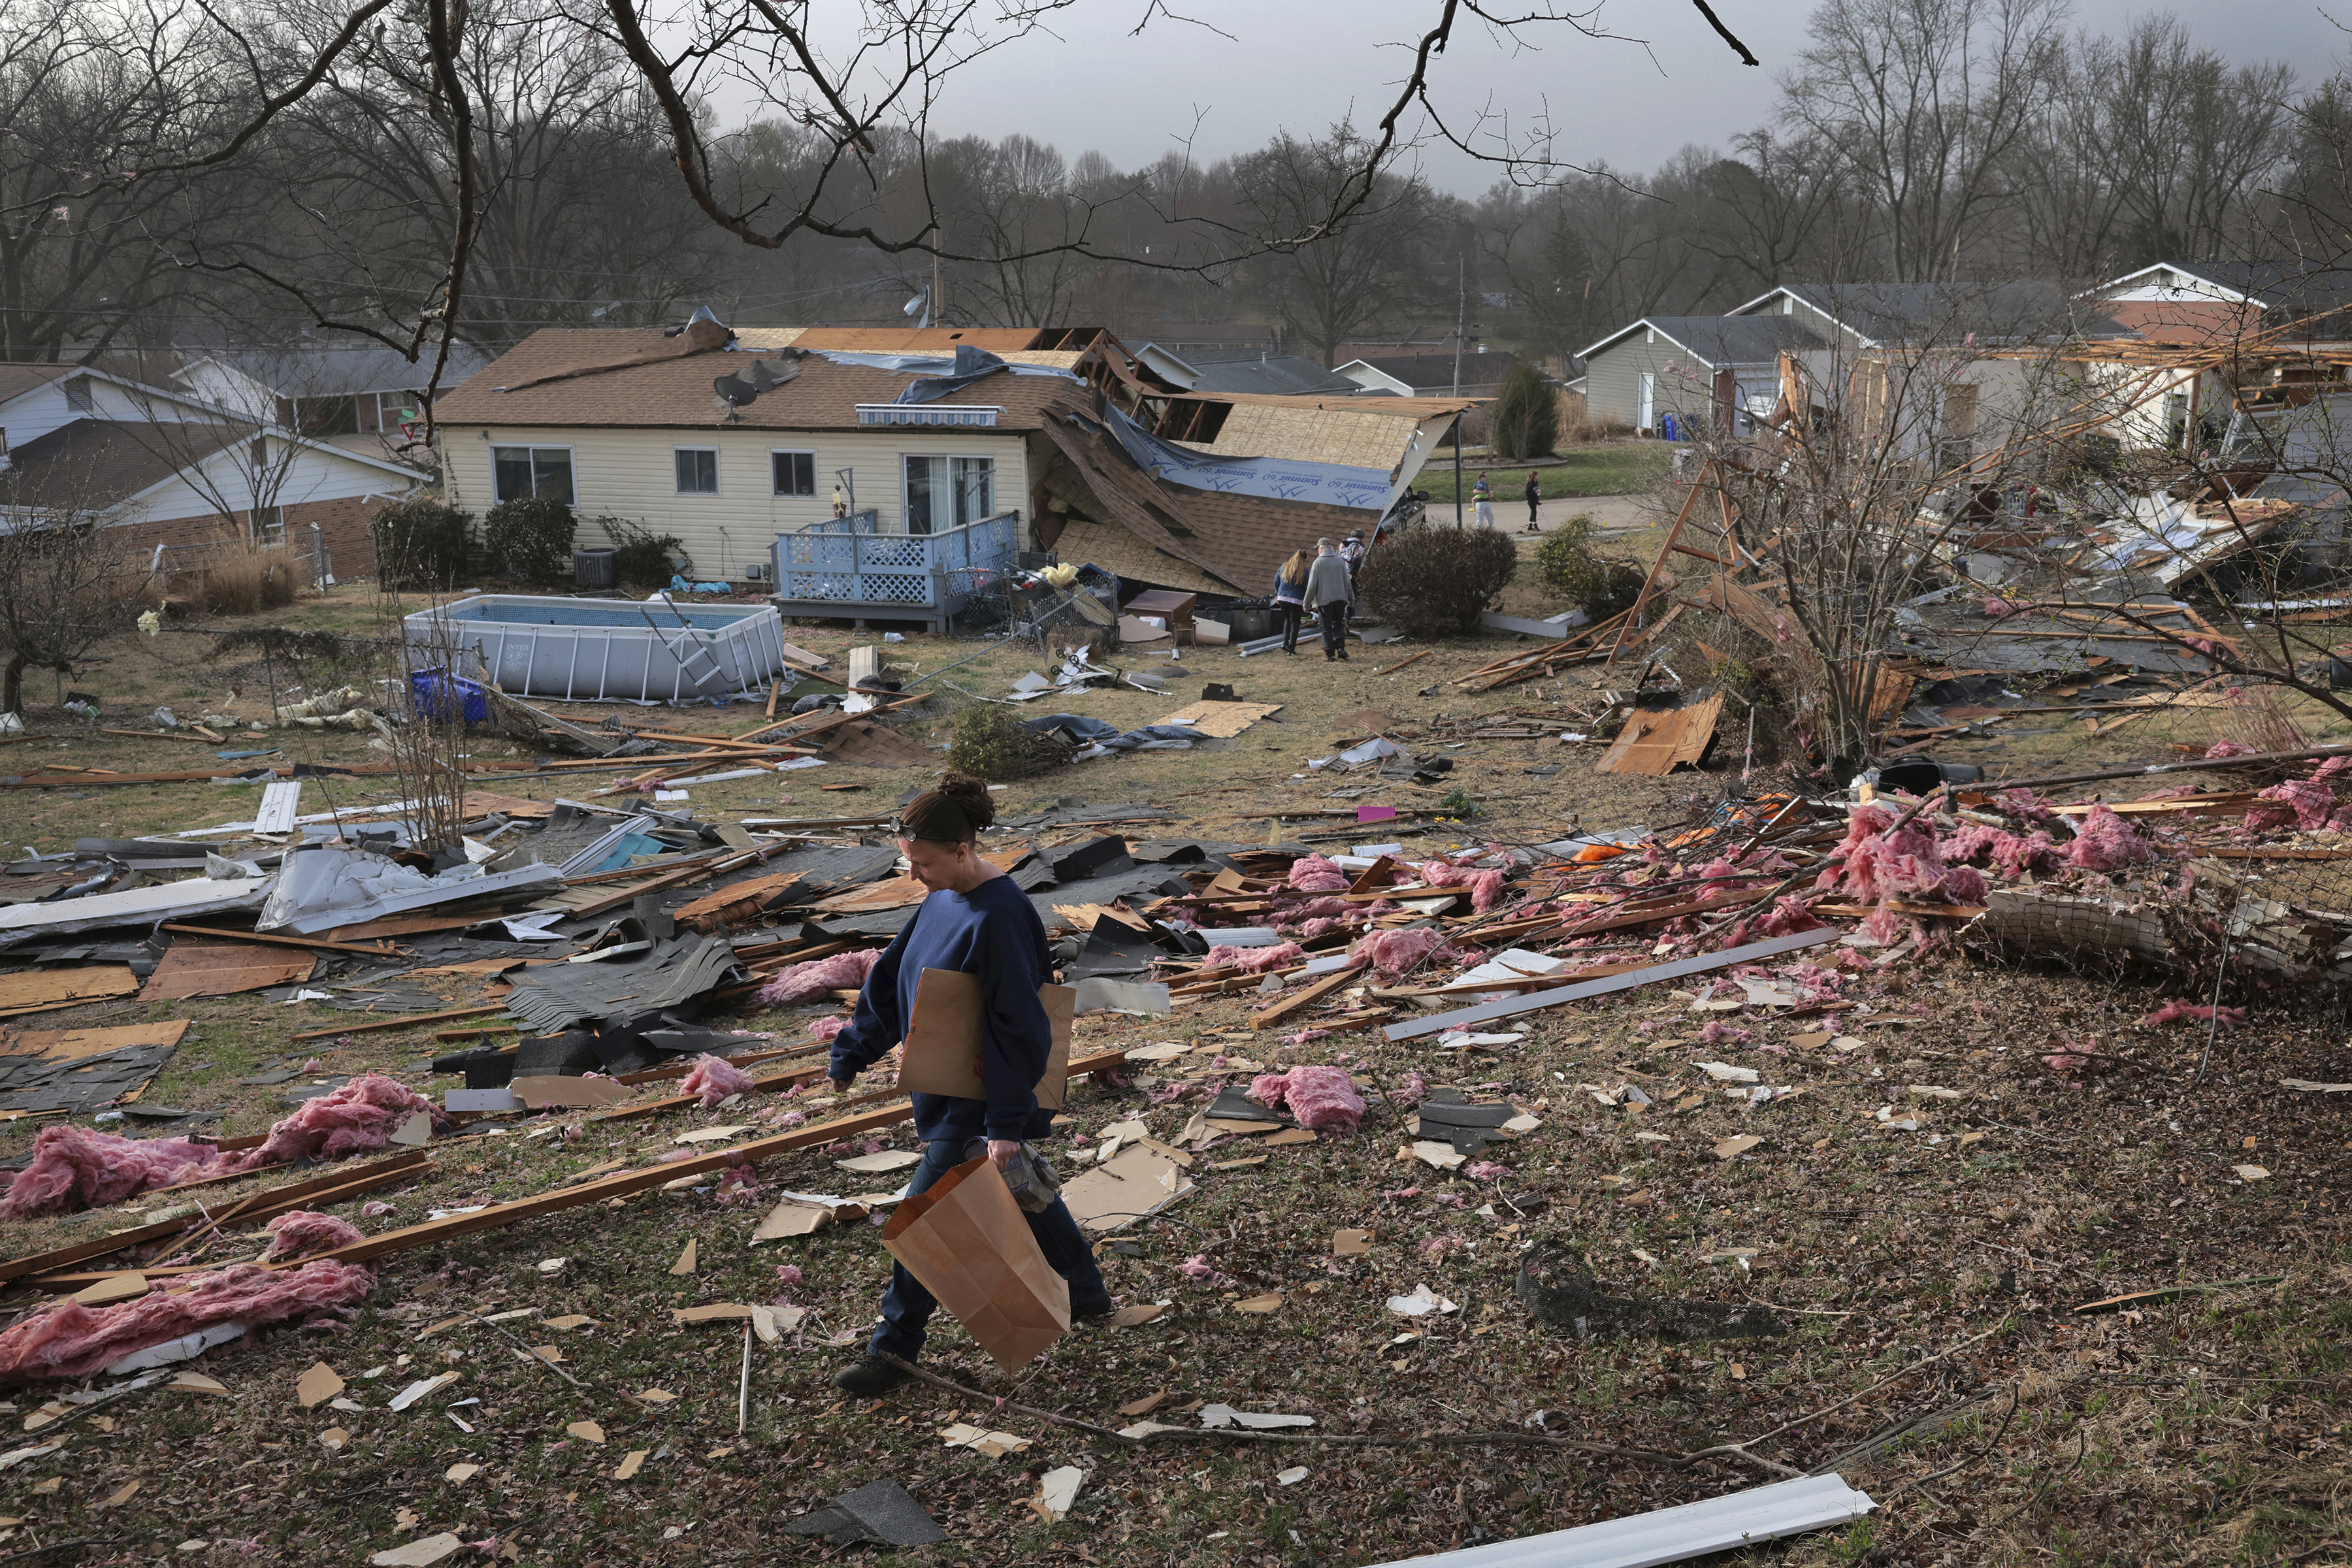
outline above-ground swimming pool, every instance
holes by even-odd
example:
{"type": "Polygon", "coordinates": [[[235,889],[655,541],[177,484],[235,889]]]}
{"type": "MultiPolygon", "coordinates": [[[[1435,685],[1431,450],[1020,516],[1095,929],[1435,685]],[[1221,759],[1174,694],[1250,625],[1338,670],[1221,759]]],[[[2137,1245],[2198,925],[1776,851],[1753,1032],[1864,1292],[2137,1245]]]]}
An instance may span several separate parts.
{"type": "Polygon", "coordinates": [[[759,691],[782,665],[782,620],[775,607],[763,605],[677,604],[482,594],[410,616],[404,621],[406,640],[426,664],[438,665],[454,655],[461,676],[472,676],[478,658],[489,680],[509,693],[578,700],[667,700],[725,697],[759,691]]]}

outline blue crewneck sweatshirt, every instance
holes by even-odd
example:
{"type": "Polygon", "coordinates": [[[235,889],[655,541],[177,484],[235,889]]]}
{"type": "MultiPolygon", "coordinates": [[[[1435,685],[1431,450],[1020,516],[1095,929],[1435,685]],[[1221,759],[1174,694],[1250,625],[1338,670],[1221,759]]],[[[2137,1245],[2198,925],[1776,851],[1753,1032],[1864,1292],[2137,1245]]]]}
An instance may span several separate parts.
{"type": "Polygon", "coordinates": [[[1034,907],[1010,876],[999,876],[965,893],[932,891],[877,963],[861,992],[851,1023],[832,1042],[830,1077],[847,1080],[898,1043],[913,1010],[921,971],[931,968],[972,973],[981,979],[983,997],[982,1073],[986,1100],[915,1093],[912,1098],[918,1136],[922,1140],[989,1138],[1024,1142],[1045,1136],[1053,1114],[1038,1106],[1034,1090],[1045,1073],[1052,1047],[1051,1025],[1036,993],[1051,977],[1049,943],[1034,907]]]}

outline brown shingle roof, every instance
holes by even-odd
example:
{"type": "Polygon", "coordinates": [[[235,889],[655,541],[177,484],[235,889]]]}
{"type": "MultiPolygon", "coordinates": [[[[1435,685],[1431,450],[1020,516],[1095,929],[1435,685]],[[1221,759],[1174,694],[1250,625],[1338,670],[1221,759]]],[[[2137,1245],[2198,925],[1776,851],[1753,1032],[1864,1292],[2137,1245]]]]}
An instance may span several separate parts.
{"type": "Polygon", "coordinates": [[[76,373],[79,367],[73,365],[0,363],[0,403],[4,403],[60,377],[76,373]]]}
{"type": "Polygon", "coordinates": [[[254,433],[251,425],[183,423],[163,424],[79,419],[14,449],[9,470],[0,474],[0,506],[101,510],[113,506],[254,433]]]}
{"type": "Polygon", "coordinates": [[[1196,489],[1167,484],[1143,473],[1107,435],[1074,423],[1066,405],[1045,421],[1045,430],[1096,499],[1103,521],[1118,521],[1155,549],[1192,563],[1231,584],[1241,597],[1268,594],[1277,566],[1297,550],[1311,547],[1318,537],[1342,538],[1350,530],[1368,528],[1376,518],[1369,510],[1196,489]]]}
{"type": "MultiPolygon", "coordinates": [[[[442,425],[713,428],[726,420],[711,385],[720,376],[747,373],[757,356],[747,353],[693,349],[685,338],[664,338],[658,331],[619,329],[542,329],[442,399],[437,411],[442,425]]],[[[790,430],[856,427],[857,404],[889,404],[914,375],[835,363],[814,354],[797,361],[799,375],[738,411],[744,427],[790,430]]],[[[1079,389],[1067,377],[1001,372],[926,406],[1000,405],[998,429],[1035,430],[1045,405],[1079,389]]]]}

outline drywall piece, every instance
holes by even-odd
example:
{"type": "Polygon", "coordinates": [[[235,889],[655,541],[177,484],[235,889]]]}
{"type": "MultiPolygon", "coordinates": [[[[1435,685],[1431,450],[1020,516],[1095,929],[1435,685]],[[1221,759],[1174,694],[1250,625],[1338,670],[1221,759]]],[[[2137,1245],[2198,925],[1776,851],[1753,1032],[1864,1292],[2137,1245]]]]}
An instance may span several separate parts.
{"type": "Polygon", "coordinates": [[[1084,1231],[1096,1235],[1107,1234],[1156,1212],[1191,1191],[1194,1186],[1173,1151],[1149,1141],[1122,1149],[1113,1159],[1066,1182],[1062,1192],[1065,1203],[1084,1231]]]}
{"type": "Polygon", "coordinates": [[[446,1091],[445,1109],[452,1112],[498,1112],[524,1109],[524,1103],[510,1089],[502,1087],[495,1089],[452,1089],[446,1091]]]}
{"type": "Polygon", "coordinates": [[[1163,1016],[1174,1010],[1168,985],[1162,984],[1130,982],[1108,979],[1081,979],[1073,988],[1076,994],[1075,1012],[1081,1014],[1097,1011],[1112,1011],[1143,1016],[1163,1016]]]}
{"type": "Polygon", "coordinates": [[[110,926],[148,925],[159,921],[187,919],[196,915],[258,908],[273,879],[269,876],[256,878],[218,879],[203,877],[110,893],[93,894],[51,902],[16,905],[0,910],[0,943],[13,936],[34,933],[59,933],[110,926]]]}
{"type": "Polygon", "coordinates": [[[1751,963],[1839,939],[1844,933],[1832,927],[1779,937],[1721,952],[1465,1008],[1385,1026],[1383,1032],[1391,1042],[1412,1039],[1674,979],[1751,963]]]}
{"type": "Polygon", "coordinates": [[[298,779],[271,783],[265,785],[261,801],[255,820],[255,831],[259,834],[280,835],[291,832],[296,827],[303,781],[298,779]]]}
{"type": "MultiPolygon", "coordinates": [[[[1868,1496],[1832,1475],[1790,1480],[1693,1503],[1581,1527],[1411,1559],[1409,1568],[1654,1568],[1777,1538],[1828,1528],[1868,1515],[1876,1506],[1868,1496]]],[[[1380,1564],[1376,1568],[1408,1568],[1400,1562],[1380,1564]]]]}
{"type": "Polygon", "coordinates": [[[248,1332],[248,1324],[226,1322],[202,1329],[166,1342],[132,1352],[105,1366],[107,1375],[123,1375],[187,1361],[215,1346],[240,1337],[248,1332]]]}

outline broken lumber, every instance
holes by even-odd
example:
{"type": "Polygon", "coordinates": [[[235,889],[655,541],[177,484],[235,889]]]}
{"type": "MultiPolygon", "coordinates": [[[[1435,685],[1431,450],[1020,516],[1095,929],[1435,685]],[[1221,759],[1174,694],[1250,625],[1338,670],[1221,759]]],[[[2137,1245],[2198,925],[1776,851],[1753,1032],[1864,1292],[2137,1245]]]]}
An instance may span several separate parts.
{"type": "Polygon", "coordinates": [[[379,958],[397,957],[397,952],[388,945],[370,945],[302,937],[182,923],[165,923],[160,928],[169,932],[218,938],[223,940],[347,952],[379,958]]]}
{"type": "Polygon", "coordinates": [[[1360,962],[1333,971],[1251,1016],[1248,1026],[1254,1030],[1264,1030],[1284,1018],[1344,986],[1360,973],[1365,964],[1360,962]]]}
{"type": "MultiPolygon", "coordinates": [[[[912,1101],[902,1100],[869,1111],[742,1143],[687,1161],[662,1163],[461,1215],[387,1231],[362,1240],[271,1267],[292,1268],[321,1258],[357,1263],[665,1185],[684,1176],[715,1173],[774,1155],[823,1145],[841,1138],[893,1125],[913,1117],[912,1101]]],[[[1067,1072],[1073,1077],[1126,1065],[1125,1051],[1110,1051],[1070,1062],[1067,1072]]]]}
{"type": "Polygon", "coordinates": [[[294,1041],[306,1041],[347,1034],[405,1028],[420,1025],[505,1013],[505,1003],[488,1005],[419,1015],[413,1015],[299,1033],[288,1037],[294,1041]]]}
{"type": "Polygon", "coordinates": [[[1559,1005],[1564,1004],[1754,962],[1840,939],[1844,934],[1833,927],[1779,937],[1685,960],[1387,1026],[1383,1032],[1391,1041],[1403,1041],[1559,1005]]]}
{"type": "MultiPolygon", "coordinates": [[[[221,1213],[213,1223],[224,1228],[232,1222],[257,1224],[297,1209],[320,1206],[362,1192],[427,1174],[432,1160],[420,1149],[356,1169],[341,1169],[263,1191],[221,1213]]],[[[0,1282],[49,1273],[149,1242],[176,1237],[207,1222],[198,1214],[133,1227],[89,1241],[0,1262],[0,1282]]]]}

